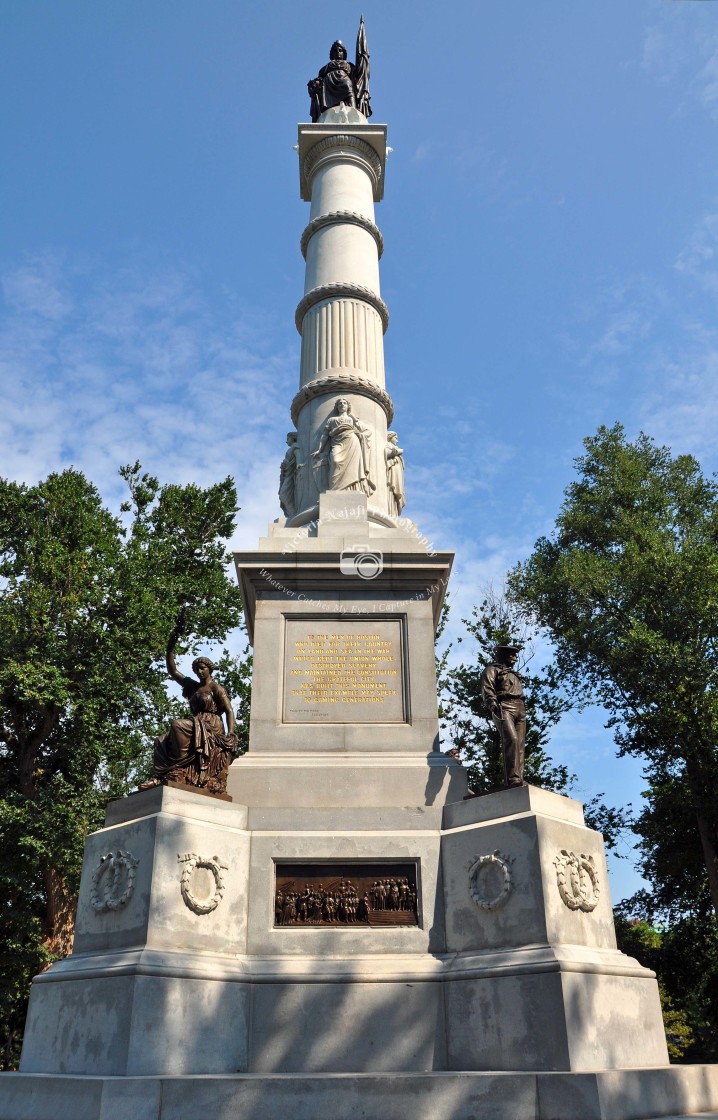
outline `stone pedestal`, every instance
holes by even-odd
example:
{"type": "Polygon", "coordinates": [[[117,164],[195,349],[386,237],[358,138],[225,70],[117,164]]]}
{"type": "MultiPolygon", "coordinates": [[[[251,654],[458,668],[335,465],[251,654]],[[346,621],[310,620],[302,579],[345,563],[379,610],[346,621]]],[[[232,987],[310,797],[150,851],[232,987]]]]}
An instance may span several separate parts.
{"type": "Polygon", "coordinates": [[[718,1105],[716,1067],[668,1067],[654,977],[616,950],[601,838],[584,827],[579,803],[529,787],[462,802],[405,807],[247,806],[218,802],[191,791],[157,788],[109,805],[106,827],[88,839],[73,955],[35,980],[21,1072],[0,1077],[0,1120],[191,1120],[207,1113],[220,1120],[248,1120],[290,1112],[296,1120],[359,1120],[367,1116],[424,1120],[618,1120],[681,1115],[718,1105]],[[416,866],[419,892],[415,925],[377,927],[354,923],[277,925],[274,877],[293,860],[342,865],[416,866]]]}
{"type": "Polygon", "coordinates": [[[318,520],[298,530],[275,523],[258,551],[234,554],[254,650],[254,666],[250,731],[251,751],[232,766],[228,788],[236,800],[251,806],[293,806],[326,808],[432,806],[460,800],[467,791],[465,770],[439,752],[434,637],[454,556],[449,553],[429,553],[409,521],[406,529],[378,525],[370,520],[368,499],[361,493],[329,493],[320,495],[318,520]]]}
{"type": "Polygon", "coordinates": [[[109,805],[106,828],[88,838],[73,955],[35,980],[23,1055],[22,1072],[123,1076],[214,1073],[356,1073],[436,1070],[572,1071],[668,1064],[656,986],[652,974],[616,951],[601,840],[583,826],[580,804],[528,787],[446,806],[325,808],[240,806],[161,786],[109,805]],[[376,926],[353,921],[277,923],[274,882],[280,868],[297,864],[305,876],[315,862],[359,877],[363,867],[416,867],[417,903],[413,924],[376,926]],[[591,872],[561,879],[568,852],[591,872]]]}
{"type": "Polygon", "coordinates": [[[20,1067],[25,1072],[100,1075],[148,1075],[227,1072],[247,1068],[249,996],[242,959],[246,956],[250,843],[246,808],[181,790],[158,787],[108,805],[106,827],[87,838],[72,955],[36,978],[33,986],[20,1067]]]}
{"type": "Polygon", "coordinates": [[[664,1065],[668,1060],[657,987],[653,974],[617,951],[602,836],[585,828],[579,803],[528,786],[449,806],[445,807],[442,852],[446,924],[446,951],[456,953],[445,984],[449,1068],[496,1070],[590,1070],[664,1065]]]}
{"type": "Polygon", "coordinates": [[[702,1107],[718,1103],[715,1074],[669,1068],[655,976],[616,949],[602,838],[585,828],[579,803],[529,786],[467,800],[464,768],[439,752],[433,638],[452,561],[451,554],[429,552],[416,533],[372,520],[365,495],[322,494],[316,519],[298,531],[278,522],[256,552],[236,555],[255,658],[249,753],[231,766],[228,803],[182,788],[157,787],[109,805],[105,828],[87,840],[73,955],[35,979],[20,1074],[0,1080],[0,1120],[93,1120],[107,1116],[166,1120],[203,1114],[253,1120],[290,1111],[294,1118],[365,1117],[469,1120],[477,1115],[525,1120],[615,1120],[671,1114],[678,1099],[702,1107]]]}

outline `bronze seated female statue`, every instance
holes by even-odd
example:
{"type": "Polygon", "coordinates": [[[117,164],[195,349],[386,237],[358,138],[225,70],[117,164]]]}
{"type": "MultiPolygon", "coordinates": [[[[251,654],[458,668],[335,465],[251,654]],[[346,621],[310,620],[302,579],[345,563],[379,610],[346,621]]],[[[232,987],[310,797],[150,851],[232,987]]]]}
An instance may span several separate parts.
{"type": "Polygon", "coordinates": [[[174,649],[179,633],[176,627],[168,644],[166,658],[169,675],[181,686],[184,697],[189,701],[190,716],[172,720],[168,732],[154,740],[153,777],[140,785],[139,789],[147,789],[170,781],[202,789],[212,793],[225,793],[229,766],[236,753],[235,717],[227,691],[211,676],[215,667],[208,657],[199,657],[192,662],[192,669],[200,680],[185,676],[178,671],[174,657],[174,649]],[[223,714],[226,720],[226,731],[222,718],[223,714]]]}

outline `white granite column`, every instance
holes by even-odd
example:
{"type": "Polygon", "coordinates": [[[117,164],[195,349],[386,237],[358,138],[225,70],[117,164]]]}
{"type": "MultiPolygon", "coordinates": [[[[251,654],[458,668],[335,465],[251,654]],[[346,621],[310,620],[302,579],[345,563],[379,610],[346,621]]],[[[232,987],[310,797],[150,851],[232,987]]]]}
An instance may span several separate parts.
{"type": "Polygon", "coordinates": [[[301,248],[306,260],[304,295],[296,310],[296,325],[302,336],[300,389],[292,404],[292,418],[297,426],[301,472],[297,498],[298,514],[316,505],[320,491],[326,486],[312,456],[321,441],[323,428],[340,398],[348,399],[352,414],[367,428],[371,480],[374,488],[368,503],[383,515],[388,511],[384,449],[394,409],[385,388],[383,335],[388,325],[389,314],[380,294],[379,263],[384,241],[374,219],[374,203],[382,198],[386,152],[386,125],[370,125],[358,110],[339,107],[326,112],[317,124],[299,126],[300,196],[311,203],[310,220],[302,235],[301,248]]]}

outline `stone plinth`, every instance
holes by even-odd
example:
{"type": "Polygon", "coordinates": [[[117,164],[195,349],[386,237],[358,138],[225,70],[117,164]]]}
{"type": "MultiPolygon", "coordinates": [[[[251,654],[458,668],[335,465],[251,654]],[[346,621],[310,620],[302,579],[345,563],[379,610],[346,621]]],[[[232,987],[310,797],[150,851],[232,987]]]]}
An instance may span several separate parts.
{"type": "Polygon", "coordinates": [[[528,786],[465,801],[466,772],[439,752],[433,638],[453,557],[430,552],[409,533],[371,520],[365,495],[321,495],[317,519],[294,551],[287,524],[278,524],[258,552],[238,554],[237,563],[255,655],[249,752],[230,767],[231,803],[168,787],[147,791],[108,806],[106,827],[87,841],[74,954],[35,980],[20,1079],[7,1083],[18,1118],[34,1103],[39,1120],[52,1105],[59,1120],[71,1091],[93,1119],[118,1106],[125,1085],[129,1110],[136,1110],[135,1078],[147,1077],[146,1116],[166,1118],[185,1107],[236,1117],[277,1114],[295,1100],[291,1114],[321,1120],[341,1100],[341,1117],[406,1114],[468,1120],[476,1115],[576,1120],[656,1116],[655,1100],[718,1103],[712,1077],[669,1070],[655,977],[616,949],[602,839],[586,828],[579,803],[528,786]],[[363,910],[324,911],[313,895],[343,891],[353,880],[364,883],[363,910]],[[346,561],[346,554],[375,563],[367,577],[346,561]],[[403,883],[407,912],[399,915],[399,883],[403,883]]]}
{"type": "Polygon", "coordinates": [[[619,1070],[585,1074],[433,1072],[407,1073],[247,1075],[147,1078],[120,1078],[11,1074],[0,1074],[0,1120],[192,1120],[209,1115],[214,1120],[260,1120],[291,1115],[292,1120],[364,1120],[374,1117],[391,1120],[539,1120],[716,1120],[718,1112],[710,1110],[718,1099],[718,1079],[716,1066],[676,1066],[663,1069],[619,1070]]]}
{"type": "Polygon", "coordinates": [[[442,848],[447,953],[457,953],[445,983],[449,1067],[455,1069],[514,1070],[586,1070],[663,1065],[669,1062],[655,975],[617,950],[602,837],[584,826],[580,803],[526,786],[446,807],[442,848]]]}
{"type": "Polygon", "coordinates": [[[234,1071],[247,1066],[248,991],[240,961],[246,951],[249,850],[246,807],[160,786],[108,806],[108,826],[87,838],[72,955],[36,978],[33,985],[22,1054],[22,1071],[116,1075],[234,1071]]]}
{"type": "Polygon", "coordinates": [[[178,1120],[211,1112],[213,1117],[249,1120],[290,1111],[295,1120],[350,1120],[365,1117],[470,1120],[625,1120],[676,1115],[718,1104],[716,1067],[668,1067],[654,976],[615,949],[601,837],[584,827],[579,803],[529,787],[455,803],[348,807],[226,803],[178,789],[156,788],[109,805],[106,828],[88,839],[74,954],[35,980],[20,1074],[0,1077],[0,1120],[178,1120]],[[284,923],[275,906],[275,867],[292,868],[316,863],[329,867],[415,867],[417,919],[406,925],[284,923]]]}
{"type": "Polygon", "coordinates": [[[382,537],[371,536],[366,496],[359,494],[322,494],[313,537],[302,534],[292,547],[291,530],[280,528],[272,549],[234,554],[255,654],[250,727],[251,754],[233,766],[229,791],[241,803],[282,805],[296,780],[299,805],[432,805],[437,799],[460,800],[466,791],[464,772],[439,754],[434,635],[453,558],[450,553],[427,553],[408,532],[384,527],[382,537]],[[292,779],[285,781],[281,773],[282,757],[298,759],[292,779]],[[267,801],[259,783],[266,759],[267,801]],[[366,766],[371,757],[378,766],[366,766]]]}
{"type": "Polygon", "coordinates": [[[477,1115],[515,1120],[635,1120],[718,1103],[714,1069],[669,1069],[655,976],[616,949],[602,838],[585,827],[580,803],[528,786],[465,801],[466,772],[439,752],[433,638],[453,557],[428,551],[412,534],[371,519],[366,496],[326,494],[297,549],[289,547],[294,529],[278,523],[258,552],[238,554],[237,563],[255,655],[249,752],[230,768],[230,802],[164,786],[109,805],[106,826],[87,841],[73,954],[34,981],[20,1076],[0,1081],[0,1120],[123,1117],[163,1120],[202,1113],[250,1120],[290,1109],[294,1118],[364,1117],[471,1120],[477,1115]],[[338,899],[353,881],[364,884],[349,910],[324,910],[317,897],[338,899]],[[357,565],[362,556],[375,566],[362,575],[357,565]]]}

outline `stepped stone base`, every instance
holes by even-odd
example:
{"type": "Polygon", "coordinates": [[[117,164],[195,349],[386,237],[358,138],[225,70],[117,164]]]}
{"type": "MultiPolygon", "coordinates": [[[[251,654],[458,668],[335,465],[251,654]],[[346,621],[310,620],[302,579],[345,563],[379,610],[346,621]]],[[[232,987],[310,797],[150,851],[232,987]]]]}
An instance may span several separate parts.
{"type": "MultiPolygon", "coordinates": [[[[344,1120],[654,1120],[718,1109],[718,1067],[669,1067],[655,976],[616,949],[601,836],[585,828],[580,803],[529,786],[443,805],[440,794],[418,805],[349,805],[266,805],[220,801],[161,786],[109,805],[106,827],[88,838],[72,955],[35,979],[24,1041],[21,1073],[0,1075],[0,1120],[344,1120]],[[280,868],[333,864],[372,868],[379,860],[385,867],[415,865],[417,900],[413,925],[294,926],[276,922],[275,890],[280,868]]],[[[425,757],[425,787],[434,768],[425,757]]]]}
{"type": "Polygon", "coordinates": [[[718,1066],[676,1067],[602,1071],[593,1073],[469,1072],[300,1075],[296,1074],[151,1077],[104,1077],[21,1074],[0,1074],[0,1120],[205,1120],[264,1120],[284,1116],[297,1120],[442,1120],[584,1120],[652,1120],[693,1116],[718,1117],[718,1111],[704,1111],[718,1106],[718,1066]]]}

